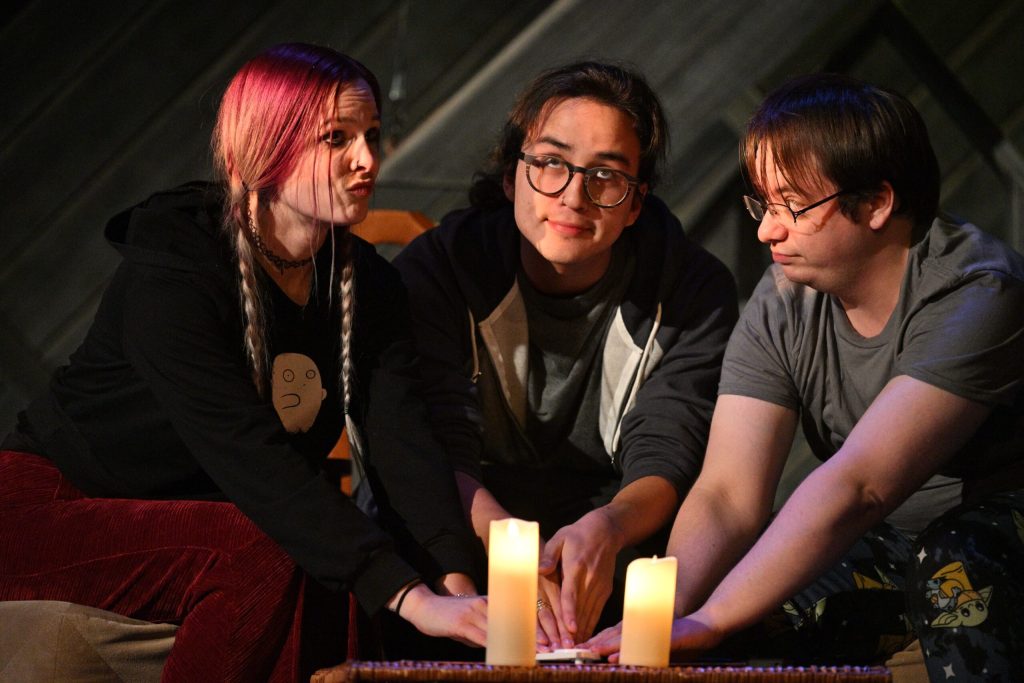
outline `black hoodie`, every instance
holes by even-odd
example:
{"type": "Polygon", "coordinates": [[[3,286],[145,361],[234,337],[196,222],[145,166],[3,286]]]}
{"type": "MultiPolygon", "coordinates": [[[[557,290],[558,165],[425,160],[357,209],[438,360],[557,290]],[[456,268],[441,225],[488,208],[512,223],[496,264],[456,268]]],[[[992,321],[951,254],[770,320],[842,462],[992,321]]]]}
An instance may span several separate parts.
{"type": "Polygon", "coordinates": [[[270,399],[257,395],[244,352],[237,270],[229,237],[221,227],[223,196],[217,186],[195,183],[156,195],[110,220],[105,235],[124,257],[106,291],[85,341],[55,376],[48,391],[19,417],[20,438],[49,458],[78,487],[91,496],[155,499],[225,499],[233,502],[317,580],[334,590],[353,589],[363,606],[373,613],[419,571],[429,575],[470,570],[469,534],[462,517],[452,473],[428,427],[410,334],[405,294],[395,270],[365,242],[352,238],[356,278],[356,311],[352,351],[356,374],[351,414],[364,433],[368,474],[388,535],[323,476],[319,466],[344,427],[337,380],[339,319],[330,237],[317,256],[317,279],[308,305],[297,307],[267,278],[270,357],[298,352],[315,361],[325,396],[313,424],[304,432],[288,433],[270,399]]]}
{"type": "MultiPolygon", "coordinates": [[[[602,346],[602,410],[594,427],[605,444],[604,451],[584,454],[626,485],[645,476],[660,476],[674,486],[681,500],[699,473],[706,445],[724,349],[737,316],[736,288],[731,274],[718,259],[686,238],[680,224],[661,200],[649,195],[635,224],[625,229],[619,240],[629,242],[637,264],[602,346]]],[[[455,468],[483,482],[482,464],[486,462],[540,468],[556,466],[552,453],[540,452],[538,462],[526,455],[516,410],[525,411],[526,364],[516,365],[516,344],[526,347],[529,337],[525,308],[517,281],[520,268],[520,235],[510,203],[491,211],[468,209],[449,213],[438,226],[411,242],[394,261],[407,287],[436,430],[455,468]],[[486,415],[500,413],[500,419],[486,419],[486,415]]]]}

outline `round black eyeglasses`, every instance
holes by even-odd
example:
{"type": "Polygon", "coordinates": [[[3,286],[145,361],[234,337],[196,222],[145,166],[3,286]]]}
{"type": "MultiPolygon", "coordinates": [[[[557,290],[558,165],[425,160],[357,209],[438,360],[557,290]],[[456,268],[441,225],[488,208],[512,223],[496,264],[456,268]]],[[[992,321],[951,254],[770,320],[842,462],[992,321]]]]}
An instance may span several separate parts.
{"type": "Polygon", "coordinates": [[[591,202],[600,208],[613,208],[621,204],[628,196],[631,188],[639,184],[639,179],[616,169],[605,167],[587,168],[573,165],[558,157],[546,155],[534,155],[520,152],[518,156],[525,162],[527,180],[533,190],[546,196],[557,196],[567,188],[576,172],[583,173],[585,193],[591,202]]]}

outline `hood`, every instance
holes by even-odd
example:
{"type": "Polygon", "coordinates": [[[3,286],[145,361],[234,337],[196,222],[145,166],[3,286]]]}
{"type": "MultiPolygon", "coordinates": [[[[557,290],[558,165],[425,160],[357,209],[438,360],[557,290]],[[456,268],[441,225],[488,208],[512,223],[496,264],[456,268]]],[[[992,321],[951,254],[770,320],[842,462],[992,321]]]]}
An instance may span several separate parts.
{"type": "Polygon", "coordinates": [[[229,238],[222,231],[221,222],[224,194],[218,185],[204,182],[192,182],[167,191],[157,193],[140,203],[117,214],[107,224],[104,235],[110,244],[121,253],[124,259],[135,264],[152,267],[227,275],[234,257],[229,238]]]}
{"type": "MultiPolygon", "coordinates": [[[[398,259],[418,258],[419,253],[440,252],[444,258],[428,257],[426,262],[447,264],[476,320],[485,319],[509,292],[518,270],[520,233],[515,223],[512,204],[494,210],[466,209],[453,212],[444,217],[439,227],[416,239],[398,259]]],[[[661,300],[671,296],[691,265],[704,269],[702,261],[709,256],[686,237],[679,221],[659,198],[649,195],[636,222],[625,230],[620,238],[632,241],[636,258],[636,270],[623,304],[623,312],[631,325],[643,326],[661,300]]]]}

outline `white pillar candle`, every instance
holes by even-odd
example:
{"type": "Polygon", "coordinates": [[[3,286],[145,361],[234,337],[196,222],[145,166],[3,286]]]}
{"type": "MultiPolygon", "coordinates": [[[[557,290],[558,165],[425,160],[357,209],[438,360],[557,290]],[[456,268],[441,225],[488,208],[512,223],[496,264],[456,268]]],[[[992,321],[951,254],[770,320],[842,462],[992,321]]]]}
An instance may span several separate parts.
{"type": "Polygon", "coordinates": [[[676,557],[654,558],[637,558],[628,565],[626,577],[620,655],[619,660],[621,664],[658,667],[666,667],[669,661],[677,569],[676,557]]]}
{"type": "Polygon", "coordinates": [[[490,521],[488,563],[488,614],[486,664],[493,665],[533,666],[535,662],[536,646],[539,528],[537,523],[514,519],[490,521]]]}

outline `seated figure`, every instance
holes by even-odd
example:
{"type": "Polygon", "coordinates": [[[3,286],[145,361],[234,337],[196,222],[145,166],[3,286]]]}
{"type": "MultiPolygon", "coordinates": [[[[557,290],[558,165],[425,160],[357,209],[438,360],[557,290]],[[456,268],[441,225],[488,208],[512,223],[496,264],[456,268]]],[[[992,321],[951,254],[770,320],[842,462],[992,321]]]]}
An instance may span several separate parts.
{"type": "Polygon", "coordinates": [[[379,167],[380,95],[375,77],[359,62],[326,48],[290,43],[272,48],[241,67],[223,97],[213,137],[219,182],[190,184],[155,195],[111,219],[105,235],[125,257],[110,282],[85,341],[55,376],[47,393],[26,408],[0,454],[0,600],[62,600],[149,621],[180,624],[162,675],[165,681],[308,680],[311,667],[343,660],[346,609],[328,609],[351,591],[370,614],[387,607],[425,633],[483,645],[487,607],[470,578],[472,547],[451,470],[432,434],[420,393],[404,291],[394,268],[348,230],[365,217],[379,167]],[[377,521],[367,516],[320,469],[345,426],[378,505],[377,521]]]}
{"type": "MultiPolygon", "coordinates": [[[[739,657],[755,651],[827,662],[878,660],[917,636],[932,680],[1024,680],[1024,430],[1024,257],[976,227],[937,214],[940,171],[923,122],[911,103],[897,93],[839,75],[810,75],[788,82],[768,96],[750,119],[743,145],[745,168],[755,194],[744,199],[774,260],[748,302],[729,342],[703,471],[677,515],[668,550],[680,561],[672,646],[679,651],[703,651],[725,641],[739,657]],[[821,464],[806,477],[774,518],[770,518],[774,493],[798,423],[821,464]]],[[[596,636],[590,644],[604,654],[618,649],[617,627],[596,636]]]]}
{"type": "Polygon", "coordinates": [[[554,69],[538,76],[516,99],[487,167],[471,190],[472,208],[448,214],[437,228],[414,240],[395,260],[410,294],[414,326],[435,429],[451,457],[467,514],[486,547],[490,521],[510,516],[539,521],[544,542],[538,600],[540,648],[569,647],[591,635],[607,603],[612,624],[621,610],[621,592],[610,600],[617,569],[645,543],[644,554],[664,553],[668,524],[700,469],[725,344],[737,316],[735,284],[728,270],[704,249],[687,240],[677,219],[652,192],[667,143],[666,121],[658,99],[640,75],[615,65],[587,62],[554,69]]]}

